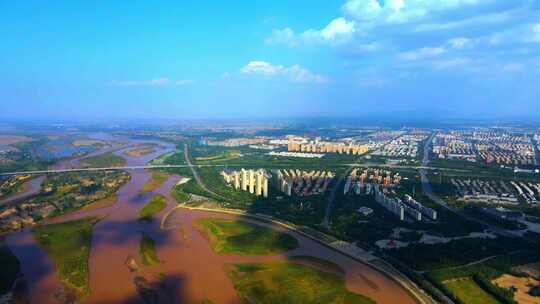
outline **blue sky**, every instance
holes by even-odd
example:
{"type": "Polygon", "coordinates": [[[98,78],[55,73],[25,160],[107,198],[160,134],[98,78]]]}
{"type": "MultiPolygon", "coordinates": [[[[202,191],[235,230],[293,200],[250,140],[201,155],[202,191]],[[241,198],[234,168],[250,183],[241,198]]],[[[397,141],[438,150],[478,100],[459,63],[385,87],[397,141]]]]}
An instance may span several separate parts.
{"type": "Polygon", "coordinates": [[[247,1],[162,1],[158,3],[147,1],[0,1],[0,118],[207,118],[321,116],[465,118],[481,117],[502,119],[506,117],[540,118],[540,0],[439,0],[247,1]]]}

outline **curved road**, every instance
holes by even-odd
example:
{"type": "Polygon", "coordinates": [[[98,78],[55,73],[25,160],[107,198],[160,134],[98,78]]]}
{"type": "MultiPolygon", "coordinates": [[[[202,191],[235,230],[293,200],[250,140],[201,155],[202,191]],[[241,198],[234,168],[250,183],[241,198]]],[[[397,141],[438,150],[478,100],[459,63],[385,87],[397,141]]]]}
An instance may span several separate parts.
{"type": "MultiPolygon", "coordinates": [[[[184,156],[187,166],[183,166],[185,167],[189,167],[196,181],[201,188],[206,192],[212,195],[220,198],[226,200],[223,196],[219,195],[207,188],[200,177],[196,171],[194,167],[195,167],[191,162],[191,160],[189,156],[189,152],[188,145],[184,143],[184,156]]],[[[198,167],[205,166],[219,166],[223,167],[226,165],[198,165],[198,167]]]]}

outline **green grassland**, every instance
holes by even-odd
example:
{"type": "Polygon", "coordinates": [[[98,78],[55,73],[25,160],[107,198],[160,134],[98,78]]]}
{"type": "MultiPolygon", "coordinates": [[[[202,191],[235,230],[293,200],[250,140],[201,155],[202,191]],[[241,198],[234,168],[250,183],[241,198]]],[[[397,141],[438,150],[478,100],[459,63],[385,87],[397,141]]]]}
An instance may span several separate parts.
{"type": "Polygon", "coordinates": [[[6,245],[0,243],[0,296],[8,292],[9,292],[19,273],[20,269],[20,264],[18,260],[9,249],[6,245]]]}
{"type": "Polygon", "coordinates": [[[460,279],[457,279],[443,283],[453,295],[454,294],[457,299],[461,300],[462,303],[473,304],[498,304],[502,302],[500,302],[488,293],[481,288],[473,279],[469,278],[464,278],[460,279]]]}
{"type": "MultiPolygon", "coordinates": [[[[446,282],[454,280],[467,278],[473,280],[481,288],[486,292],[490,294],[500,302],[505,303],[515,303],[512,292],[506,289],[500,288],[491,283],[492,280],[504,274],[509,274],[520,277],[524,274],[515,271],[513,267],[540,261],[540,254],[536,248],[530,248],[529,250],[503,255],[488,260],[482,263],[458,268],[447,268],[432,270],[425,274],[426,278],[435,285],[439,287],[447,296],[452,297],[457,296],[446,286],[446,282]]],[[[467,303],[465,300],[461,302],[467,303]]]]}
{"type": "Polygon", "coordinates": [[[152,221],[154,215],[155,215],[162,211],[166,206],[166,198],[162,195],[157,194],[159,195],[154,195],[147,204],[145,204],[143,208],[139,211],[139,218],[137,218],[141,221],[152,221]]]}
{"type": "Polygon", "coordinates": [[[347,290],[344,284],[344,280],[338,275],[325,272],[307,266],[291,263],[271,263],[267,264],[243,264],[229,265],[228,272],[236,289],[243,300],[247,303],[335,303],[366,304],[375,302],[368,298],[351,292],[347,290]]]}
{"type": "Polygon", "coordinates": [[[84,164],[90,167],[116,167],[125,165],[126,162],[125,159],[111,152],[107,153],[106,153],[99,155],[90,157],[83,160],[84,164]]]}
{"type": "Polygon", "coordinates": [[[89,285],[89,280],[88,259],[90,250],[92,230],[93,226],[97,221],[95,218],[86,218],[79,220],[58,224],[38,226],[32,230],[32,234],[42,249],[51,257],[55,264],[58,271],[60,280],[69,288],[74,289],[79,296],[86,296],[90,294],[89,285]]]}
{"type": "Polygon", "coordinates": [[[161,262],[157,256],[156,247],[155,241],[148,235],[143,233],[141,239],[139,249],[139,253],[144,264],[148,266],[151,266],[160,264],[161,262]]]}
{"type": "MultiPolygon", "coordinates": [[[[355,162],[360,157],[357,155],[335,154],[327,154],[322,158],[305,158],[283,157],[273,156],[267,155],[268,151],[253,149],[245,146],[232,148],[226,147],[203,146],[195,143],[189,143],[190,155],[196,162],[197,158],[214,157],[218,155],[235,155],[242,154],[242,157],[223,157],[211,160],[212,163],[219,164],[226,164],[229,166],[237,168],[265,168],[269,169],[274,168],[316,168],[322,170],[332,169],[333,170],[340,166],[342,167],[355,162]]],[[[202,163],[207,161],[197,161],[202,163]]]]}
{"type": "Polygon", "coordinates": [[[166,174],[158,172],[154,172],[151,177],[149,181],[146,182],[143,186],[141,190],[142,193],[150,192],[155,190],[161,186],[168,180],[169,176],[166,174]]]}
{"type": "Polygon", "coordinates": [[[502,255],[510,252],[522,250],[531,250],[536,249],[534,245],[520,238],[499,237],[495,239],[465,238],[454,240],[450,242],[431,245],[427,244],[411,244],[407,247],[393,250],[389,252],[403,262],[418,270],[428,270],[459,266],[488,257],[498,255],[502,255]]]}
{"type": "Polygon", "coordinates": [[[194,225],[207,236],[215,252],[222,254],[262,255],[282,252],[294,249],[298,247],[298,241],[293,237],[285,233],[278,232],[271,229],[242,221],[235,220],[213,219],[200,219],[194,225]]]}

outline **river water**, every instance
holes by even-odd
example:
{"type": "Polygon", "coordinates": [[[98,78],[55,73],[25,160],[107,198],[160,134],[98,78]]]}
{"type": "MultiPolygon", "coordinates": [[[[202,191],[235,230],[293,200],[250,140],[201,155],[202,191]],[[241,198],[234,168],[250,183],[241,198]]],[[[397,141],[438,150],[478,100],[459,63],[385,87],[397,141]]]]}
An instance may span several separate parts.
{"type": "MultiPolygon", "coordinates": [[[[116,204],[102,209],[73,213],[49,220],[50,223],[67,221],[85,217],[99,215],[104,217],[94,226],[89,264],[91,294],[83,303],[144,303],[140,298],[141,282],[146,282],[157,292],[153,295],[154,303],[199,303],[205,298],[217,303],[242,303],[224,269],[228,263],[286,261],[296,255],[310,255],[331,261],[346,270],[345,279],[347,288],[352,291],[367,296],[380,303],[415,303],[414,299],[395,282],[366,265],[355,261],[295,232],[269,224],[274,229],[281,230],[294,236],[301,243],[299,248],[283,254],[264,256],[251,256],[219,255],[213,252],[208,242],[199,231],[192,226],[193,221],[202,218],[237,218],[241,216],[202,211],[175,209],[168,218],[166,225],[168,229],[161,229],[159,220],[141,222],[137,220],[139,210],[157,192],[167,197],[167,208],[155,218],[160,218],[176,205],[170,194],[171,187],[179,180],[180,176],[171,176],[166,183],[151,193],[141,194],[142,186],[151,178],[151,172],[143,170],[131,171],[131,180],[118,191],[116,204]],[[151,267],[144,267],[139,255],[139,245],[143,232],[156,240],[157,253],[162,263],[151,267]],[[139,270],[133,272],[125,264],[130,257],[138,266],[139,270]]],[[[55,295],[61,286],[54,265],[33,239],[28,229],[8,235],[6,242],[21,262],[23,275],[28,288],[28,296],[31,303],[60,303],[55,295]]],[[[130,157],[123,153],[130,148],[116,149],[115,153],[126,158],[128,166],[145,165],[149,160],[174,150],[174,145],[160,142],[156,152],[139,157],[130,157]]],[[[72,160],[61,165],[65,167],[74,167],[79,164],[72,160]]],[[[150,141],[131,141],[131,145],[150,141]]]]}

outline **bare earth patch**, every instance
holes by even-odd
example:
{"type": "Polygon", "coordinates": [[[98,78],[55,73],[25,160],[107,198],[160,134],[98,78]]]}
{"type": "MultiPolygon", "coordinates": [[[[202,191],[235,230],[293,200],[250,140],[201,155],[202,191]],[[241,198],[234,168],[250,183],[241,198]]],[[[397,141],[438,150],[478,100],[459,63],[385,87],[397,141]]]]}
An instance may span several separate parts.
{"type": "Polygon", "coordinates": [[[522,265],[514,267],[511,269],[517,272],[520,272],[525,273],[532,277],[535,277],[540,278],[540,263],[529,263],[531,264],[522,265]]]}
{"type": "Polygon", "coordinates": [[[515,287],[517,290],[515,294],[514,298],[518,303],[523,304],[540,304],[540,297],[531,296],[528,292],[532,286],[540,285],[540,281],[530,278],[524,277],[524,278],[512,276],[512,275],[505,274],[491,282],[503,288],[508,288],[515,287]]]}
{"type": "Polygon", "coordinates": [[[147,155],[155,152],[155,151],[154,147],[140,147],[142,148],[138,148],[130,150],[124,153],[128,156],[133,157],[139,157],[147,155]]]}
{"type": "Polygon", "coordinates": [[[93,203],[86,205],[81,208],[81,211],[90,211],[109,207],[113,205],[117,202],[117,197],[116,195],[112,195],[110,196],[105,198],[97,201],[93,203]]]}
{"type": "Polygon", "coordinates": [[[24,142],[32,141],[33,139],[29,137],[25,136],[9,135],[0,135],[0,144],[8,145],[24,142]]]}
{"type": "Polygon", "coordinates": [[[77,147],[84,146],[88,146],[96,144],[103,144],[103,142],[102,141],[87,139],[80,139],[78,140],[74,140],[72,144],[77,147]]]}

